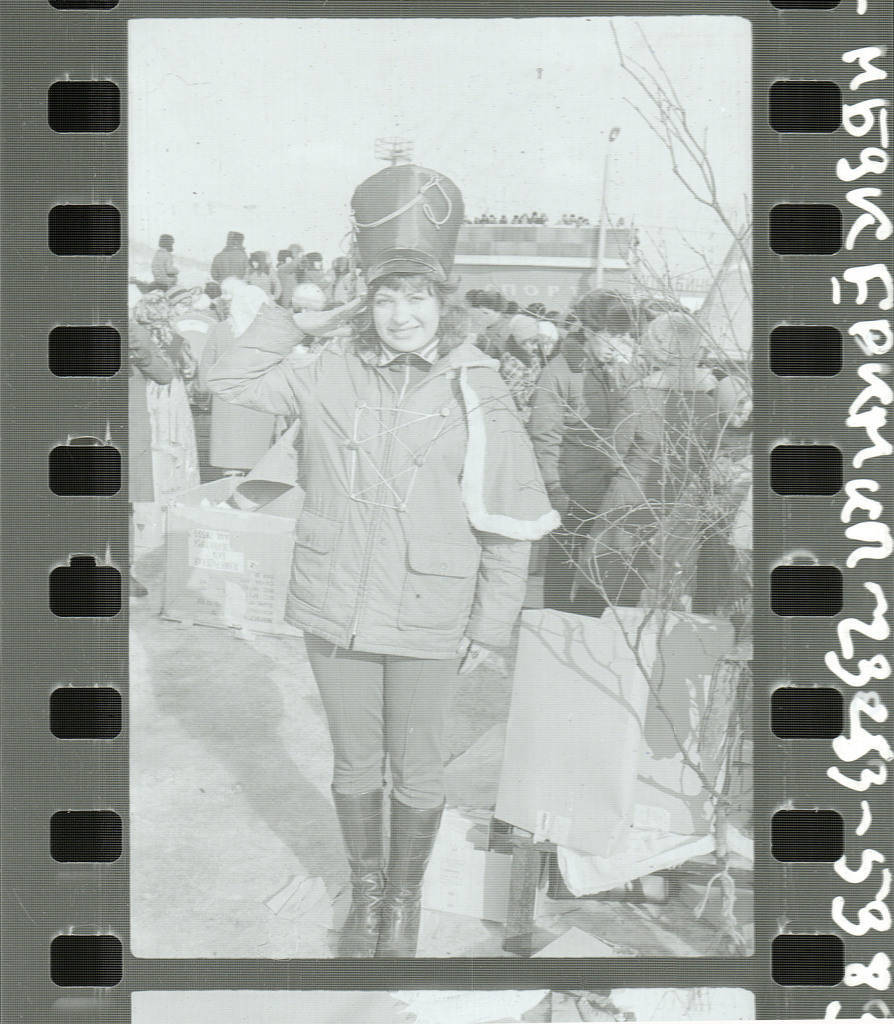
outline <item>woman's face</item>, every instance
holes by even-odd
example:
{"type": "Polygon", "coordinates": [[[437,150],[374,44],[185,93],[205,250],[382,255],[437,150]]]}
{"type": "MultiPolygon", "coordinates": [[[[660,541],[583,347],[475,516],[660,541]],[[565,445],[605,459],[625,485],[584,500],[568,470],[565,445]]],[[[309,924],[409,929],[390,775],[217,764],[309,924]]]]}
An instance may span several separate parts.
{"type": "Polygon", "coordinates": [[[398,352],[413,352],[422,349],[434,339],[438,331],[440,315],[440,304],[436,295],[424,283],[407,290],[400,290],[385,286],[380,287],[375,293],[372,303],[372,313],[375,329],[381,341],[389,348],[398,352]]]}

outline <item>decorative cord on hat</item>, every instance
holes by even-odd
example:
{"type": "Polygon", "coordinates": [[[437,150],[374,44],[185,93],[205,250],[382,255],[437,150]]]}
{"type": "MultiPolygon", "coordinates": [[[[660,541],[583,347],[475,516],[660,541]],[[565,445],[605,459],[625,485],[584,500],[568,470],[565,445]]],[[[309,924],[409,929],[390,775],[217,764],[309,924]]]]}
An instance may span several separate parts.
{"type": "Polygon", "coordinates": [[[441,184],[439,177],[433,176],[423,185],[419,189],[416,195],[402,206],[381,218],[375,221],[367,223],[358,222],[352,211],[351,218],[354,229],[369,229],[378,227],[398,217],[407,212],[424,199],[427,191],[434,187],[438,189],[447,205],[447,211],[444,217],[439,220],[428,202],[423,202],[423,212],[438,231],[442,225],[448,222],[452,214],[453,206],[452,201],[441,184]]]}

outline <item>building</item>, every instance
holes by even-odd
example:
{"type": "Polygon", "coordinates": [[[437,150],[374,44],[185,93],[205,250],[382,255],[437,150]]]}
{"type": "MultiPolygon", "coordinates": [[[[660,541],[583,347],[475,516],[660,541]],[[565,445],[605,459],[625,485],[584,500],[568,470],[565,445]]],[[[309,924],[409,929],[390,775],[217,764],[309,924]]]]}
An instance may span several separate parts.
{"type": "MultiPolygon", "coordinates": [[[[541,301],[548,308],[567,309],[579,297],[595,288],[599,259],[599,228],[547,225],[463,224],[458,238],[455,272],[460,278],[460,287],[463,292],[473,289],[496,289],[522,306],[541,301]]],[[[631,228],[609,228],[606,237],[603,287],[624,292],[631,292],[633,284],[632,263],[633,249],[631,228]]]]}

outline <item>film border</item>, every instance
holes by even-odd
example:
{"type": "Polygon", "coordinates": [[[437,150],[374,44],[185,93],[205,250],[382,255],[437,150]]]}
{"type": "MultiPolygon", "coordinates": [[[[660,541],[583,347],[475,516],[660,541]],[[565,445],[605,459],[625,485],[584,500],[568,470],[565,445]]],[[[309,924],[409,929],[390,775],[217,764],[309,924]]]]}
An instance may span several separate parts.
{"type": "MultiPolygon", "coordinates": [[[[843,614],[869,624],[885,614],[866,580],[891,590],[891,558],[846,566],[851,550],[841,517],[844,496],[783,499],[769,490],[768,451],[783,438],[839,445],[849,466],[867,439],[844,425],[867,382],[857,371],[866,361],[847,329],[878,302],[878,282],[861,309],[845,271],[886,261],[886,245],[864,230],[853,249],[824,256],[778,256],[768,248],[769,209],[778,202],[831,203],[846,212],[846,231],[854,220],[845,193],[861,184],[879,187],[890,209],[891,170],[847,185],[835,172],[840,158],[856,166],[868,141],[840,130],[827,135],[779,135],[768,126],[767,91],[777,78],[836,81],[845,101],[890,95],[891,29],[882,0],[845,0],[833,10],[776,10],[768,0],[752,0],[721,11],[751,19],[754,34],[755,430],[755,802],[757,955],[747,960],[523,962],[519,961],[418,961],[390,973],[386,965],[312,961],[139,961],[128,952],[127,807],[127,607],[112,618],[56,618],[47,604],[47,576],[76,553],[113,565],[127,578],[126,494],[105,498],[58,497],[47,487],[47,457],[67,436],[109,436],[126,449],[126,373],[108,379],[53,376],[47,365],[47,334],[58,325],[112,324],[125,338],[126,245],[108,257],[58,257],[46,245],[48,213],[57,203],[111,203],[121,211],[126,239],[127,18],[232,16],[232,5],[185,3],[152,6],[124,0],[112,10],[59,10],[40,2],[7,6],[3,15],[2,191],[5,210],[2,310],[3,336],[3,700],[4,1016],[47,1020],[129,1020],[129,992],[149,988],[348,988],[488,986],[652,984],[739,986],[754,990],[760,1018],[821,1018],[835,1001],[843,1018],[880,1010],[877,1000],[890,1000],[883,971],[849,969],[850,985],[784,988],[771,982],[770,943],[778,933],[840,935],[848,964],[870,965],[890,941],[888,929],[871,926],[856,936],[833,922],[833,899],[844,898],[848,920],[873,899],[893,852],[891,806],[884,783],[859,793],[827,776],[827,766],[856,777],[871,760],[872,745],[849,767],[826,740],[780,741],[769,732],[769,694],[782,683],[833,686],[852,696],[825,664],[825,652],[836,649],[836,619],[775,617],[769,609],[770,569],[795,557],[839,567],[844,574],[843,614]],[[845,819],[845,859],[852,872],[870,845],[886,859],[853,885],[830,865],[781,864],[770,857],[769,817],[784,807],[837,809],[845,819]],[[111,864],[59,865],[49,855],[49,821],[55,811],[76,808],[116,809],[125,823],[123,856],[111,864]],[[47,123],[46,92],[64,77],[114,80],[122,92],[122,126],[107,135],[56,134],[47,123]],[[841,374],[820,382],[777,377],[769,372],[769,331],[781,323],[829,324],[845,336],[841,374]],[[64,685],[115,687],[124,695],[124,729],[112,740],[58,740],[48,730],[50,693],[64,685]],[[50,979],[49,949],[56,935],[114,934],[124,946],[123,981],[109,988],[58,988],[50,979]],[[849,86],[859,68],[841,55],[868,47],[886,47],[872,62],[887,75],[856,91],[849,86]],[[872,805],[871,831],[860,836],[864,799],[872,805]],[[831,278],[842,286],[838,303],[831,278]]],[[[301,16],[534,16],[545,13],[544,5],[416,4],[305,4],[301,16]]],[[[681,13],[679,3],[563,4],[550,15],[637,16],[681,13]]],[[[295,5],[271,1],[239,4],[245,17],[295,16],[295,5]]],[[[881,482],[873,497],[889,511],[894,494],[880,471],[884,459],[860,472],[881,482]]],[[[887,633],[878,642],[857,639],[855,659],[873,657],[887,633]]],[[[685,13],[718,14],[716,4],[692,3],[685,13]]],[[[890,704],[890,685],[877,676],[873,686],[890,704]]]]}

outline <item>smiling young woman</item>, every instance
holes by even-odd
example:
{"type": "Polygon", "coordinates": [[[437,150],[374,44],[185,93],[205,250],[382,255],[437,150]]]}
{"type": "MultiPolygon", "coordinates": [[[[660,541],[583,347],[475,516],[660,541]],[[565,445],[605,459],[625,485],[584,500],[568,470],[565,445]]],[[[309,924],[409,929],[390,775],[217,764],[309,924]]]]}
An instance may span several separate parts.
{"type": "Polygon", "coordinates": [[[306,648],[326,712],[334,750],[333,799],[351,869],[353,900],[339,943],[339,956],[412,957],[416,955],[422,881],[444,809],[444,726],[458,672],[477,661],[482,649],[506,647],[525,595],[530,544],[560,524],[548,500],[530,443],[495,362],[465,340],[448,282],[464,206],[458,188],[442,174],[408,164],[387,168],[358,186],[353,199],[355,242],[368,287],[367,297],[330,312],[301,314],[294,320],[269,300],[261,305],[254,321],[208,375],[209,387],[228,400],[301,420],[300,475],[306,498],[297,523],[287,620],[304,630],[306,648]],[[383,858],[383,797],[388,765],[392,784],[389,858],[383,858]],[[328,338],[313,355],[303,356],[303,331],[328,338]]]}

